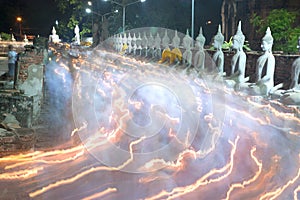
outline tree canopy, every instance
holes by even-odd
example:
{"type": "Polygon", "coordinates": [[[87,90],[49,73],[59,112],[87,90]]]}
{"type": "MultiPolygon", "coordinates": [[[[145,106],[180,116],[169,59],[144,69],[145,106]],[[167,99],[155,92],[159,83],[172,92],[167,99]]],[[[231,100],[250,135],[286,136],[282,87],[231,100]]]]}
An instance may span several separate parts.
{"type": "Polygon", "coordinates": [[[267,28],[270,27],[274,41],[274,51],[293,52],[297,52],[297,41],[300,34],[300,26],[295,23],[298,14],[300,13],[287,11],[286,9],[273,9],[266,18],[262,18],[262,17],[255,14],[251,17],[251,22],[257,29],[257,33],[264,34],[267,28]]]}

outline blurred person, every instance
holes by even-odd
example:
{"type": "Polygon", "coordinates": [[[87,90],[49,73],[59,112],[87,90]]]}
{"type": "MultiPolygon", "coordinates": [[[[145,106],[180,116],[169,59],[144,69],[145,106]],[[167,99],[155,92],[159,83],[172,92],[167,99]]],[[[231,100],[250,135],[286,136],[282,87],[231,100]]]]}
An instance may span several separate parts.
{"type": "Polygon", "coordinates": [[[8,54],[8,76],[9,78],[13,78],[14,76],[15,69],[17,60],[17,53],[14,49],[13,45],[9,45],[8,48],[9,49],[8,54]]]}

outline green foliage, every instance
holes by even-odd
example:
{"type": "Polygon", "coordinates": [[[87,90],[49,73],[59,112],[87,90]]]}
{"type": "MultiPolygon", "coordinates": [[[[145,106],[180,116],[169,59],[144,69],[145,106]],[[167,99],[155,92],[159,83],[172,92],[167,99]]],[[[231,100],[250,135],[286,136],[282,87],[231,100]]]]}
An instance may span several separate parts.
{"type": "Polygon", "coordinates": [[[6,33],[2,32],[0,33],[2,40],[7,41],[11,40],[11,34],[6,33]]]}
{"type": "Polygon", "coordinates": [[[290,52],[297,52],[297,40],[300,35],[300,27],[298,26],[295,27],[295,21],[298,15],[298,12],[291,12],[284,9],[273,9],[265,19],[261,17],[256,14],[252,15],[250,21],[255,28],[256,28],[257,32],[263,35],[268,27],[270,27],[274,41],[273,50],[277,51],[290,52]]]}
{"type": "Polygon", "coordinates": [[[60,26],[56,27],[58,35],[65,40],[70,41],[72,41],[73,37],[75,36],[74,29],[76,25],[79,25],[80,30],[80,34],[82,35],[91,30],[91,23],[87,23],[88,19],[88,15],[85,12],[86,3],[85,1],[75,0],[55,0],[60,11],[65,14],[65,21],[61,20],[59,25],[60,26]]]}
{"type": "MultiPolygon", "coordinates": [[[[233,37],[230,37],[229,41],[227,42],[228,41],[224,41],[224,43],[222,45],[222,50],[231,50],[231,48],[233,44],[233,37]]],[[[247,51],[251,51],[251,49],[249,45],[248,41],[245,41],[245,44],[243,45],[243,49],[247,51]]],[[[214,47],[212,46],[208,49],[210,50],[214,50],[214,47]]]]}

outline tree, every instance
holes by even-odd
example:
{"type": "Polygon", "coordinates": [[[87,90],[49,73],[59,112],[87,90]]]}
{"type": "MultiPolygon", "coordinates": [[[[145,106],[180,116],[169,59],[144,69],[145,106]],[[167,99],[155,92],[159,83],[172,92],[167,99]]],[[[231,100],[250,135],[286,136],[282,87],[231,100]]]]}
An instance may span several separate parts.
{"type": "Polygon", "coordinates": [[[267,28],[270,27],[274,39],[274,43],[273,48],[275,51],[292,52],[297,52],[297,41],[300,34],[300,27],[295,24],[297,16],[300,15],[296,12],[291,12],[284,9],[273,9],[266,18],[263,18],[254,13],[251,18],[250,21],[259,34],[264,34],[267,28]]]}
{"type": "Polygon", "coordinates": [[[64,18],[60,21],[58,26],[57,28],[57,32],[60,36],[62,38],[68,41],[72,40],[74,36],[74,31],[73,31],[76,25],[79,25],[81,31],[80,32],[81,35],[91,32],[91,23],[87,23],[88,16],[85,12],[86,1],[75,0],[71,0],[67,1],[63,0],[55,0],[60,11],[64,14],[64,18]]]}

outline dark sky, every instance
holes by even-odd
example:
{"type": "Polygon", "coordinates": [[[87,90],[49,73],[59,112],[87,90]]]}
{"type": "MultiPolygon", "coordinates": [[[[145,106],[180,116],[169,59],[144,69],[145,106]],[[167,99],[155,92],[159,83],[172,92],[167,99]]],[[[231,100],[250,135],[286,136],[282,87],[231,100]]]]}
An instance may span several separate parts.
{"type": "Polygon", "coordinates": [[[0,0],[0,32],[9,33],[11,28],[13,32],[18,32],[19,25],[16,21],[16,16],[21,16],[23,20],[22,26],[24,33],[29,34],[45,36],[49,35],[51,32],[51,27],[55,24],[55,20],[59,17],[59,13],[56,8],[54,0],[0,0]]]}
{"type": "MultiPolygon", "coordinates": [[[[19,15],[22,16],[23,20],[22,24],[23,32],[27,34],[39,35],[47,37],[51,32],[52,27],[57,19],[59,20],[60,16],[55,4],[54,0],[0,0],[0,32],[10,33],[10,29],[14,32],[18,32],[19,27],[15,17],[19,15]]],[[[161,11],[168,15],[173,15],[174,22],[180,18],[186,19],[187,29],[190,25],[191,17],[191,0],[148,0],[142,5],[128,6],[126,15],[128,16],[134,12],[137,13],[138,11],[133,9],[142,10],[142,13],[147,11],[147,9],[155,9],[159,7],[161,11]],[[170,13],[169,11],[176,6],[179,7],[180,13],[170,13]]],[[[213,24],[204,28],[204,32],[215,32],[217,24],[220,23],[220,9],[222,0],[195,0],[195,35],[197,34],[200,26],[205,26],[205,22],[208,20],[212,20],[213,24]]],[[[102,6],[102,0],[98,0],[102,6]]],[[[175,27],[166,27],[169,28],[177,28],[175,27]]]]}

